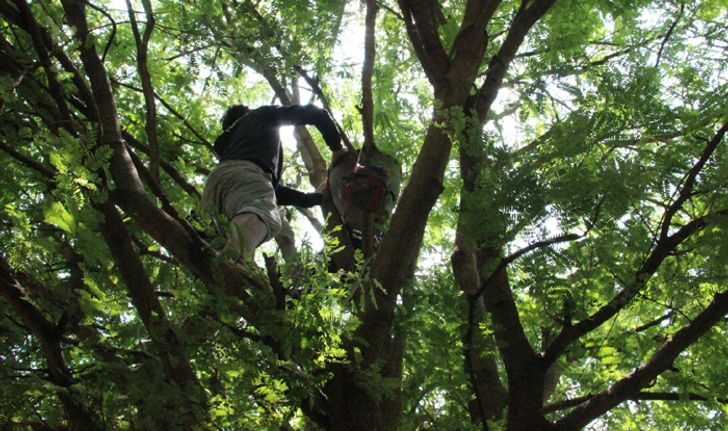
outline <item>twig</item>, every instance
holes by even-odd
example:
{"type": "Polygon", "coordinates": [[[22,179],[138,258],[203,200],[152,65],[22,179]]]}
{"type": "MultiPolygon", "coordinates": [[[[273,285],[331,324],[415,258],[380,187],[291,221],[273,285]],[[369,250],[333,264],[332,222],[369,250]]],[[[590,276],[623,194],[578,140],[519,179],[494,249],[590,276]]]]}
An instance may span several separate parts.
{"type": "Polygon", "coordinates": [[[474,294],[472,296],[477,298],[481,296],[489,284],[494,280],[497,275],[511,263],[520,257],[534,250],[541,248],[550,246],[554,244],[576,240],[582,237],[584,235],[574,234],[566,234],[533,243],[521,249],[501,260],[498,265],[491,273],[489,277],[485,279],[478,291],[474,294]]]}
{"type": "Polygon", "coordinates": [[[660,324],[664,321],[671,318],[673,316],[674,312],[675,311],[671,310],[664,315],[652,321],[642,325],[634,329],[634,332],[641,332],[651,327],[653,327],[660,324]]]}
{"type": "Polygon", "coordinates": [[[668,40],[672,34],[677,24],[682,17],[683,16],[685,4],[683,0],[682,2],[681,0],[680,9],[677,17],[670,27],[668,31],[662,41],[658,52],[654,67],[658,67],[666,44],[668,40]]]}
{"type": "MultiPolygon", "coordinates": [[[[154,95],[159,102],[174,116],[179,119],[192,134],[209,149],[212,150],[213,146],[206,138],[189,123],[185,117],[181,114],[159,94],[155,92],[154,95]]],[[[130,84],[122,82],[117,80],[113,80],[114,83],[134,91],[143,92],[143,90],[130,84]]]]}
{"type": "Polygon", "coordinates": [[[104,9],[95,5],[87,0],[83,2],[90,7],[103,15],[110,20],[112,26],[112,30],[101,57],[101,61],[104,62],[110,48],[115,38],[117,31],[117,25],[115,21],[111,15],[104,9]]]}
{"type": "Polygon", "coordinates": [[[160,153],[158,137],[156,132],[157,122],[155,99],[155,95],[147,62],[148,56],[148,46],[155,23],[155,21],[149,0],[142,0],[147,20],[143,35],[140,34],[134,11],[133,11],[130,0],[126,0],[127,7],[133,33],[137,49],[137,66],[141,82],[146,106],[145,113],[145,131],[150,149],[150,171],[153,181],[159,183],[159,173],[160,153]]]}
{"type": "Polygon", "coordinates": [[[325,108],[331,115],[334,121],[344,143],[349,151],[356,151],[340,123],[334,118],[330,105],[319,84],[318,79],[311,77],[305,69],[297,65],[293,67],[304,79],[311,87],[312,91],[319,99],[325,108]]]}

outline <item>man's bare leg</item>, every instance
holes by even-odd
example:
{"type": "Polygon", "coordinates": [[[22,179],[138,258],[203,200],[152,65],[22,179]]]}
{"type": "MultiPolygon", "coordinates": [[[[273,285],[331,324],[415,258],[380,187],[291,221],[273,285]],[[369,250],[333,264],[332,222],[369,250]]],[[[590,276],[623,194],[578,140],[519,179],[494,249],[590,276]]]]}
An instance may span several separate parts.
{"type": "Polygon", "coordinates": [[[255,249],[263,240],[267,233],[267,228],[258,215],[251,213],[242,213],[235,216],[231,221],[238,230],[239,235],[233,234],[228,234],[228,239],[225,248],[234,250],[239,253],[242,249],[243,254],[252,258],[255,249]],[[244,244],[239,244],[241,240],[244,244]]]}

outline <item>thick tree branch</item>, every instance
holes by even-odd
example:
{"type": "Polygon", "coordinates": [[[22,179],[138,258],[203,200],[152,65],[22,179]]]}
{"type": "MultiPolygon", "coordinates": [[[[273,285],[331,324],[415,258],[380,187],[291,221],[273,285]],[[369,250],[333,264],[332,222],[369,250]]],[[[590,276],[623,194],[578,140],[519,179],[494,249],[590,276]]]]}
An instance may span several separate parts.
{"type": "MultiPolygon", "coordinates": [[[[435,111],[422,148],[415,163],[410,180],[403,192],[386,234],[371,266],[371,274],[385,286],[385,291],[381,293],[377,299],[378,309],[364,320],[359,334],[370,340],[371,353],[374,357],[384,339],[382,338],[392,321],[392,313],[399,289],[413,273],[428,215],[442,189],[442,180],[452,144],[448,131],[440,125],[449,123],[449,109],[464,108],[471,85],[454,85],[451,92],[438,91],[439,84],[434,84],[436,97],[441,103],[441,107],[435,111]]],[[[523,33],[518,39],[513,36],[509,39],[509,50],[501,50],[512,56],[525,35],[525,31],[547,10],[554,0],[536,1],[526,14],[529,20],[517,19],[520,24],[519,31],[523,33]]],[[[503,71],[490,77],[489,85],[493,85],[496,93],[508,64],[502,64],[497,67],[503,71]]],[[[411,21],[410,1],[399,1],[406,21],[411,21]]],[[[436,30],[435,20],[426,20],[423,16],[424,27],[436,30]]],[[[408,32],[416,45],[417,32],[411,28],[414,24],[410,22],[408,32]]],[[[428,11],[434,13],[431,5],[424,11],[417,11],[420,15],[428,11]]],[[[447,68],[451,65],[448,59],[447,68]]]]}
{"type": "MultiPolygon", "coordinates": [[[[680,402],[697,401],[716,401],[723,404],[728,404],[728,398],[712,397],[691,393],[660,392],[642,391],[628,397],[627,400],[636,401],[676,401],[680,402]]],[[[553,403],[545,406],[543,412],[546,414],[575,407],[585,403],[592,399],[595,395],[587,395],[553,403]]]]}
{"type": "Polygon", "coordinates": [[[443,87],[445,76],[450,67],[450,60],[439,38],[438,27],[445,22],[438,2],[431,0],[399,0],[398,3],[402,12],[406,28],[416,54],[426,74],[436,91],[443,87]]]}
{"type": "Polygon", "coordinates": [[[375,42],[375,35],[376,15],[378,10],[378,6],[375,0],[366,0],[366,6],[365,29],[365,38],[364,59],[362,69],[362,110],[361,108],[364,138],[363,151],[365,155],[375,147],[373,125],[373,107],[372,84],[372,77],[374,69],[376,49],[375,42]]]}
{"type": "Polygon", "coordinates": [[[97,206],[104,216],[101,231],[130,294],[133,303],[156,349],[166,376],[178,386],[192,404],[182,408],[185,426],[189,427],[196,423],[196,410],[200,409],[204,411],[206,402],[204,394],[185,354],[178,336],[172,327],[141,262],[132,245],[132,238],[116,209],[109,202],[97,206]]]}
{"type": "Polygon", "coordinates": [[[703,311],[697,315],[693,321],[679,330],[667,341],[644,363],[631,373],[618,381],[607,390],[592,397],[556,423],[558,429],[568,431],[581,429],[595,419],[622,402],[639,393],[639,391],[647,386],[663,372],[671,368],[673,363],[678,356],[707,332],[712,327],[723,320],[728,311],[728,290],[715,295],[710,305],[703,311]]]}
{"type": "Polygon", "coordinates": [[[127,212],[131,214],[139,225],[173,254],[183,264],[204,281],[212,283],[214,279],[210,264],[210,254],[205,254],[206,247],[199,237],[190,234],[168,214],[160,210],[156,206],[146,195],[141,181],[130,157],[122,141],[116,106],[108,75],[99,57],[94,44],[88,42],[89,30],[83,1],[75,0],[63,0],[63,5],[69,22],[75,30],[75,38],[80,42],[79,49],[83,64],[92,84],[94,97],[99,108],[102,131],[100,138],[101,144],[109,145],[114,151],[109,169],[116,185],[113,195],[115,199],[127,212]]]}
{"type": "Polygon", "coordinates": [[[508,69],[518,49],[521,45],[527,33],[533,26],[553,5],[556,0],[535,0],[529,7],[524,7],[528,1],[523,0],[519,11],[513,21],[506,37],[497,54],[491,59],[487,71],[486,79],[478,91],[475,106],[481,123],[487,121],[487,115],[496,97],[508,69]]]}
{"type": "Polygon", "coordinates": [[[466,5],[460,29],[453,42],[448,56],[451,60],[452,67],[448,70],[448,80],[451,85],[465,85],[470,86],[474,81],[481,63],[488,44],[487,26],[496,10],[501,3],[501,0],[491,0],[483,1],[469,0],[466,5]]]}

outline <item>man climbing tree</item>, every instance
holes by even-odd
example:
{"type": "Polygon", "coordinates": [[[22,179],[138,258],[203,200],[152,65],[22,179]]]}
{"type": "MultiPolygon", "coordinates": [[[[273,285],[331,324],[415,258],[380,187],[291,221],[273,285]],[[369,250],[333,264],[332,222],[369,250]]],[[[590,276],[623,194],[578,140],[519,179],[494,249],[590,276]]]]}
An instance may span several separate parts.
{"type": "Polygon", "coordinates": [[[305,193],[279,184],[283,167],[283,154],[279,133],[279,126],[313,124],[321,133],[335,160],[347,152],[342,146],[338,130],[328,112],[312,105],[274,106],[264,106],[251,111],[246,105],[236,105],[229,108],[222,118],[223,133],[215,140],[214,149],[220,161],[209,177],[201,199],[201,207],[208,212],[222,214],[230,220],[237,231],[228,235],[227,248],[251,255],[256,247],[274,237],[282,227],[277,205],[291,205],[306,208],[322,204],[323,198],[322,193],[305,193]]]}

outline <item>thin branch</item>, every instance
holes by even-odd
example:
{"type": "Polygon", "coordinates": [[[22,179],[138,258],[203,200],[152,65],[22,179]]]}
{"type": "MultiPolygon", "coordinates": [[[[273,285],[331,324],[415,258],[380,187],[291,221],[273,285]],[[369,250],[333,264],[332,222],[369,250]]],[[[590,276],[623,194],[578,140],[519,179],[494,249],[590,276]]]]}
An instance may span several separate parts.
{"type": "Polygon", "coordinates": [[[694,184],[699,173],[710,158],[725,135],[728,130],[728,121],[721,126],[712,139],[707,144],[698,160],[685,176],[683,185],[678,192],[678,196],[666,211],[663,216],[660,226],[660,240],[667,239],[673,216],[682,208],[682,204],[691,197],[694,184]]]}
{"type": "Polygon", "coordinates": [[[710,157],[728,129],[728,123],[725,123],[711,141],[707,145],[699,159],[687,174],[683,185],[678,192],[678,196],[666,211],[660,224],[660,236],[651,252],[637,271],[631,284],[629,284],[606,304],[590,316],[572,326],[564,326],[559,334],[545,352],[543,358],[546,364],[553,363],[557,358],[572,342],[596,328],[609,319],[628,304],[640,291],[666,258],[675,252],[678,246],[692,235],[706,227],[711,217],[728,217],[728,209],[720,210],[693,220],[683,226],[670,236],[669,231],[673,216],[682,208],[682,204],[691,196],[693,186],[697,176],[710,157]]]}
{"type": "Polygon", "coordinates": [[[684,11],[685,5],[684,1],[681,1],[680,8],[678,15],[675,19],[662,41],[658,52],[654,67],[658,67],[665,47],[676,26],[683,15],[684,11]]]}
{"type": "MultiPolygon", "coordinates": [[[[160,166],[186,193],[196,199],[200,199],[200,192],[192,185],[168,162],[164,159],[160,157],[160,166]]],[[[122,137],[130,146],[146,154],[149,154],[150,150],[147,146],[142,143],[127,131],[122,131],[122,137]]],[[[209,175],[208,171],[205,175],[209,175]]]]}
{"type": "Polygon", "coordinates": [[[311,209],[298,207],[293,207],[298,211],[305,216],[315,230],[320,233],[323,232],[323,225],[319,219],[316,216],[311,209]]]}
{"type": "MultiPolygon", "coordinates": [[[[62,335],[58,332],[55,324],[47,319],[42,312],[31,302],[18,279],[17,272],[11,268],[4,255],[0,254],[0,295],[10,306],[41,344],[42,352],[47,364],[50,380],[55,384],[64,388],[64,391],[56,391],[66,415],[73,428],[92,430],[102,430],[98,419],[82,401],[73,386],[75,382],[64,356],[61,344],[62,335]]],[[[25,280],[34,280],[26,274],[23,274],[25,280]]]]}
{"type": "Polygon", "coordinates": [[[404,21],[404,17],[398,12],[386,4],[386,3],[380,1],[376,3],[378,7],[383,9],[391,14],[401,21],[404,21]]]}
{"type": "Polygon", "coordinates": [[[51,167],[48,167],[19,152],[10,146],[3,142],[0,142],[0,148],[12,157],[22,164],[36,171],[49,180],[53,180],[56,174],[55,170],[51,167]]]}
{"type": "MultiPolygon", "coordinates": [[[[135,307],[153,343],[162,364],[162,368],[166,376],[182,390],[197,392],[198,398],[189,402],[205,404],[206,400],[199,389],[199,383],[182,348],[182,344],[167,317],[167,313],[160,304],[159,299],[144,267],[133,247],[133,237],[128,230],[115,206],[108,201],[102,204],[95,205],[104,215],[101,232],[117,265],[135,307]]],[[[181,406],[185,424],[192,425],[197,421],[191,414],[194,406],[181,406]]]]}
{"type": "Polygon", "coordinates": [[[158,137],[156,130],[157,126],[157,117],[155,101],[155,95],[147,62],[148,60],[148,46],[155,23],[155,20],[149,0],[142,0],[147,20],[143,35],[140,35],[138,25],[132,7],[130,0],[126,0],[127,8],[136,45],[137,51],[137,67],[141,82],[146,107],[145,112],[145,131],[150,150],[150,168],[151,178],[159,184],[159,175],[160,153],[158,137]]]}
{"type": "Polygon", "coordinates": [[[644,324],[634,329],[634,332],[641,332],[652,327],[656,326],[669,319],[673,316],[675,310],[671,310],[662,316],[654,320],[644,324]]]}
{"type": "Polygon", "coordinates": [[[481,285],[477,292],[472,296],[479,297],[482,295],[489,284],[494,280],[496,276],[515,260],[524,255],[539,248],[544,248],[559,243],[573,241],[582,238],[584,235],[574,234],[566,234],[533,243],[500,260],[497,266],[485,280],[481,285]]]}
{"type": "Polygon", "coordinates": [[[115,38],[117,31],[117,24],[111,15],[103,8],[95,5],[90,1],[84,0],[85,4],[105,16],[110,21],[112,26],[112,30],[110,35],[105,46],[101,57],[101,61],[104,62],[110,48],[115,38]]]}
{"type": "Polygon", "coordinates": [[[327,98],[323,92],[322,88],[320,87],[319,80],[310,76],[307,71],[300,66],[296,65],[294,68],[306,82],[310,85],[313,92],[320,100],[324,107],[331,115],[334,121],[344,143],[349,151],[356,151],[345,131],[338,121],[333,117],[333,113],[327,98]]]}
{"type": "Polygon", "coordinates": [[[48,79],[48,88],[52,98],[56,102],[61,118],[61,123],[63,128],[73,135],[77,134],[76,133],[72,116],[66,101],[66,93],[63,87],[58,80],[56,70],[52,64],[41,33],[40,27],[35,19],[29,6],[25,0],[16,0],[16,6],[22,17],[23,25],[24,30],[29,33],[35,50],[39,58],[48,79]]]}
{"type": "MultiPolygon", "coordinates": [[[[157,100],[175,117],[179,119],[192,134],[209,149],[212,150],[213,146],[199,131],[190,124],[188,120],[160,95],[155,92],[154,95],[157,100]]],[[[113,82],[121,86],[137,92],[143,93],[144,90],[129,84],[114,80],[113,82]]]]}

